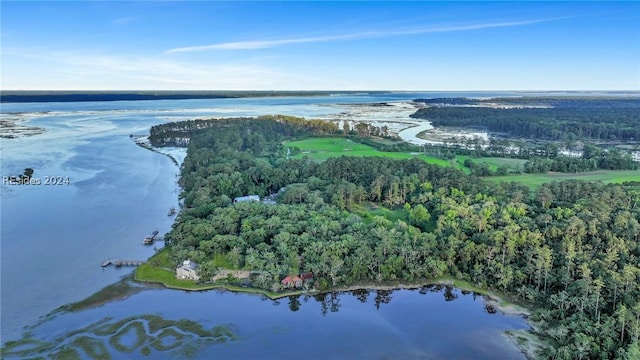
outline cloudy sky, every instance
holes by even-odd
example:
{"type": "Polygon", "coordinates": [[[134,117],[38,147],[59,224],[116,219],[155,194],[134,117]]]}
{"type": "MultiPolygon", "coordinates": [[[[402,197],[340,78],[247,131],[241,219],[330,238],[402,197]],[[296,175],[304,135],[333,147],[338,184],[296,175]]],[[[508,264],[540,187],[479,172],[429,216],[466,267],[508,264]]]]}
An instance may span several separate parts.
{"type": "Polygon", "coordinates": [[[156,90],[567,90],[640,90],[640,2],[368,2],[324,2],[116,1],[97,2],[3,1],[1,5],[1,89],[6,90],[156,90]]]}

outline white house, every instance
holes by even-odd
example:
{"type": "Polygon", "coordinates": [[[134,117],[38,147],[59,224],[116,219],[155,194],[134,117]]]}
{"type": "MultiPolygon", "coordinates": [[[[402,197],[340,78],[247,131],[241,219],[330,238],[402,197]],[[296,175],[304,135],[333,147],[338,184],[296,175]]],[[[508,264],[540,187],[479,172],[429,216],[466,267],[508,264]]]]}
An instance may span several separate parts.
{"type": "Polygon", "coordinates": [[[181,266],[177,267],[176,272],[176,278],[180,279],[197,280],[200,278],[197,273],[197,264],[191,260],[187,259],[188,260],[184,260],[181,266]]]}

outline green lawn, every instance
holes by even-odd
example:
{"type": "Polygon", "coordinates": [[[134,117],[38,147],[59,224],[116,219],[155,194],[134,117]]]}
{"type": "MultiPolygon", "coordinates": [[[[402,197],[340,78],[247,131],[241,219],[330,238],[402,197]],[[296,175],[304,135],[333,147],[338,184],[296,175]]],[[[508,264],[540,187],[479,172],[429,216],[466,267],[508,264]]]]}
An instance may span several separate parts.
{"type": "Polygon", "coordinates": [[[176,266],[170,259],[168,249],[163,249],[154,255],[144,264],[137,267],[134,274],[134,278],[136,281],[156,283],[161,283],[168,287],[187,290],[199,290],[208,288],[204,285],[201,285],[192,280],[183,280],[175,278],[175,270],[176,266]]]}
{"type": "Polygon", "coordinates": [[[214,257],[214,263],[216,267],[218,267],[226,269],[234,269],[234,268],[225,255],[221,254],[215,254],[214,257]]]}
{"type": "Polygon", "coordinates": [[[315,161],[323,161],[331,157],[348,156],[374,156],[400,159],[419,158],[429,163],[444,166],[452,165],[449,161],[419,154],[398,152],[383,152],[375,150],[373,147],[355,142],[349,139],[343,138],[311,138],[303,140],[286,142],[284,146],[291,147],[296,147],[300,149],[302,153],[296,155],[292,158],[302,158],[306,155],[315,161]]]}
{"type": "MultiPolygon", "coordinates": [[[[261,294],[273,299],[302,294],[303,290],[288,291],[290,292],[275,293],[265,289],[235,286],[230,284],[222,283],[215,283],[199,284],[192,280],[183,280],[175,278],[175,267],[171,262],[168,249],[164,249],[159,252],[150,258],[148,262],[137,267],[134,276],[134,281],[163,284],[167,288],[186,290],[196,290],[223,289],[239,292],[248,293],[261,294]]],[[[232,267],[223,255],[216,255],[214,260],[218,266],[232,267]]]]}
{"type": "Polygon", "coordinates": [[[627,181],[640,181],[640,170],[626,171],[601,170],[597,171],[580,173],[558,173],[536,174],[527,174],[513,175],[494,177],[487,177],[486,180],[497,181],[516,181],[533,188],[547,182],[574,179],[588,181],[601,181],[605,183],[621,183],[627,181]]]}
{"type": "MultiPolygon", "coordinates": [[[[518,159],[492,157],[480,158],[458,155],[454,160],[450,161],[414,153],[390,152],[380,152],[369,146],[355,142],[345,138],[311,138],[305,140],[286,142],[285,147],[297,147],[303,152],[293,157],[300,158],[307,156],[316,161],[323,161],[331,157],[342,156],[376,156],[400,159],[411,158],[418,158],[430,163],[445,166],[454,166],[469,174],[469,169],[463,166],[464,161],[469,158],[475,162],[488,164],[490,169],[494,171],[501,165],[506,165],[512,170],[521,169],[526,160],[518,159]]],[[[607,183],[621,183],[627,181],[640,181],[640,170],[632,171],[619,171],[599,170],[599,171],[580,173],[517,174],[484,178],[491,181],[516,181],[533,188],[547,182],[574,179],[589,181],[601,181],[607,183]]]]}
{"type": "Polygon", "coordinates": [[[196,283],[196,281],[190,280],[183,280],[175,278],[175,272],[168,269],[155,266],[149,263],[145,263],[136,268],[135,275],[135,280],[137,281],[163,284],[167,287],[171,288],[187,290],[202,290],[211,288],[211,286],[196,283]]]}

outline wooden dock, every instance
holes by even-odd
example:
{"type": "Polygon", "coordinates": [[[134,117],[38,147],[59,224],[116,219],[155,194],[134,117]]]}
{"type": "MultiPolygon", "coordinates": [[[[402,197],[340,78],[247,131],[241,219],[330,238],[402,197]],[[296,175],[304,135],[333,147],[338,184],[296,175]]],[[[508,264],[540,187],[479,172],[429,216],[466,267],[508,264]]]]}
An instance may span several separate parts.
{"type": "Polygon", "coordinates": [[[146,263],[146,261],[142,260],[121,260],[109,259],[104,261],[101,265],[102,268],[107,267],[112,265],[116,267],[127,266],[138,266],[144,263],[146,263]]]}
{"type": "Polygon", "coordinates": [[[159,240],[161,239],[158,237],[157,236],[159,232],[160,231],[156,230],[151,233],[151,236],[145,237],[143,240],[143,244],[146,245],[150,245],[154,243],[154,241],[159,240]]]}

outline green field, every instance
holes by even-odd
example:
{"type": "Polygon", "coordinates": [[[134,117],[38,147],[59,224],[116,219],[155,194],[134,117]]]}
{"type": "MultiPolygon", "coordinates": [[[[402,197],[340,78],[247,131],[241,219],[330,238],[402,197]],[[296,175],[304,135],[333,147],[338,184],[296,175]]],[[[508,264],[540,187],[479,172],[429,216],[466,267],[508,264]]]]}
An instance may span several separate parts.
{"type": "Polygon", "coordinates": [[[628,181],[640,181],[640,170],[626,171],[598,170],[598,171],[579,173],[558,173],[536,174],[527,174],[490,177],[485,178],[488,180],[500,182],[501,181],[516,181],[528,186],[534,188],[544,183],[555,181],[569,180],[571,179],[589,181],[601,181],[604,183],[622,183],[628,181]]]}
{"type": "MultiPolygon", "coordinates": [[[[471,171],[462,165],[466,159],[471,159],[474,163],[487,163],[492,172],[502,165],[506,165],[511,170],[521,170],[526,160],[509,158],[488,157],[484,158],[476,158],[468,156],[458,155],[451,161],[414,153],[392,152],[380,152],[370,146],[362,144],[343,138],[311,138],[305,140],[286,142],[284,146],[300,148],[301,152],[292,158],[302,158],[307,156],[316,161],[323,161],[331,157],[344,156],[379,156],[399,159],[414,158],[419,158],[429,163],[444,166],[454,166],[466,173],[471,171]]],[[[627,181],[640,181],[640,170],[630,171],[621,171],[599,170],[599,171],[580,173],[517,174],[504,176],[486,177],[485,179],[492,181],[516,181],[533,188],[547,182],[573,179],[589,181],[601,181],[605,183],[621,183],[627,181]]]]}
{"type": "Polygon", "coordinates": [[[446,160],[414,153],[392,152],[383,152],[375,150],[373,147],[355,142],[344,138],[312,138],[299,141],[292,141],[284,143],[286,147],[298,147],[302,152],[292,157],[295,158],[302,158],[307,156],[316,161],[323,161],[331,157],[346,156],[376,156],[400,159],[419,158],[429,163],[444,166],[448,166],[452,164],[446,160]]]}

